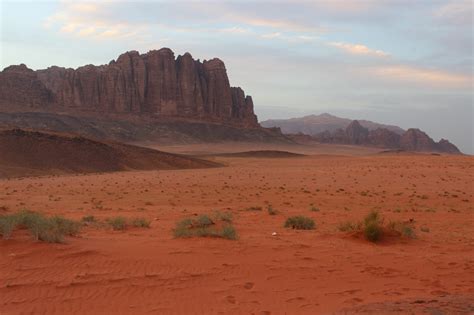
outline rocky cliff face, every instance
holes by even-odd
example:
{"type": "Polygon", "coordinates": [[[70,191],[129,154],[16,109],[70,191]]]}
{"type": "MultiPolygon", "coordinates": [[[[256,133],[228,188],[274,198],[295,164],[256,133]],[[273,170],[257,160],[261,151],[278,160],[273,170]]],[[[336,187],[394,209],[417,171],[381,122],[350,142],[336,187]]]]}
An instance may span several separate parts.
{"type": "Polygon", "coordinates": [[[0,72],[0,111],[37,111],[74,113],[79,112],[101,115],[109,113],[131,115],[136,114],[154,117],[181,117],[196,120],[210,121],[245,127],[258,127],[257,118],[253,111],[252,97],[246,96],[242,88],[231,88],[224,63],[218,59],[201,62],[193,59],[189,52],[175,59],[174,54],[168,47],[143,54],[133,51],[122,54],[116,61],[112,61],[107,65],[98,66],[88,65],[73,70],[54,66],[44,70],[33,71],[24,65],[9,67],[0,72]]]}
{"type": "Polygon", "coordinates": [[[399,149],[411,151],[440,152],[454,154],[459,154],[460,152],[458,148],[447,140],[443,139],[437,143],[421,130],[417,129],[409,129],[401,135],[384,128],[380,128],[372,130],[362,127],[358,121],[353,120],[345,130],[339,129],[333,132],[326,131],[315,136],[314,139],[323,143],[333,143],[346,144],[376,146],[384,148],[399,149]]]}

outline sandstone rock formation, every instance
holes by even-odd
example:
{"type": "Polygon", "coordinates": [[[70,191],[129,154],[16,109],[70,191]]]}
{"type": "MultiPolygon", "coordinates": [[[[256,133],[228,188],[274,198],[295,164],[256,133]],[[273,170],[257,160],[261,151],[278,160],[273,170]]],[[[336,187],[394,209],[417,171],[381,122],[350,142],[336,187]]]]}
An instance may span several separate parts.
{"type": "Polygon", "coordinates": [[[132,51],[121,54],[117,60],[101,66],[88,65],[75,69],[67,69],[54,66],[44,70],[33,71],[24,65],[7,67],[0,74],[0,111],[18,112],[27,111],[88,114],[100,116],[105,114],[138,115],[149,117],[177,117],[195,120],[209,121],[250,128],[259,127],[253,108],[252,98],[246,95],[242,89],[230,86],[224,63],[217,58],[202,62],[193,59],[189,52],[175,59],[173,52],[168,47],[142,54],[132,51]]]}
{"type": "Polygon", "coordinates": [[[393,149],[400,149],[408,151],[441,152],[455,154],[461,153],[458,148],[447,140],[443,139],[437,143],[421,130],[417,129],[409,129],[401,135],[384,128],[380,128],[372,130],[362,127],[358,121],[353,120],[345,130],[339,129],[333,132],[327,131],[321,133],[313,137],[316,141],[324,143],[331,143],[346,144],[374,146],[393,149]]]}

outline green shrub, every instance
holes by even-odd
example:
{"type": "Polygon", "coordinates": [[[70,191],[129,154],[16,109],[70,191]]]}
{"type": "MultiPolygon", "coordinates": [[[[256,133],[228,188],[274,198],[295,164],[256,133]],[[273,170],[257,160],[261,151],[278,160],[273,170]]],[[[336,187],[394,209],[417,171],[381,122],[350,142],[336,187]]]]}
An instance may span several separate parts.
{"type": "Polygon", "coordinates": [[[127,226],[126,219],[123,217],[118,216],[118,217],[109,218],[107,221],[107,223],[111,226],[113,230],[125,230],[127,226]]]}
{"type": "Polygon", "coordinates": [[[286,221],[284,225],[284,227],[289,228],[307,230],[314,229],[315,227],[315,223],[313,219],[303,216],[292,216],[294,217],[289,217],[286,221]]]}
{"type": "Polygon", "coordinates": [[[149,228],[151,223],[151,221],[144,218],[135,218],[131,220],[131,225],[135,227],[145,228],[149,228]]]}
{"type": "Polygon", "coordinates": [[[15,214],[9,216],[9,218],[1,220],[3,223],[2,233],[4,238],[8,238],[17,226],[25,228],[30,232],[34,240],[38,241],[39,240],[53,243],[59,243],[63,242],[65,236],[72,236],[77,235],[80,231],[80,225],[79,223],[60,216],[56,216],[49,218],[39,213],[23,210],[15,214]]]}
{"type": "Polygon", "coordinates": [[[77,235],[80,231],[80,225],[78,222],[58,216],[53,216],[50,220],[51,223],[53,227],[53,229],[57,229],[60,233],[64,235],[73,236],[77,235]]]}
{"type": "Polygon", "coordinates": [[[237,238],[237,234],[235,228],[231,225],[225,225],[222,229],[221,236],[226,239],[234,240],[237,238]]]}
{"type": "Polygon", "coordinates": [[[214,224],[214,223],[208,215],[201,215],[197,217],[197,219],[193,222],[193,226],[199,228],[204,228],[214,224]]]}
{"type": "Polygon", "coordinates": [[[13,215],[8,215],[4,216],[0,216],[0,234],[2,235],[3,239],[9,239],[11,236],[13,231],[16,227],[18,223],[18,222],[17,218],[13,215]]]}
{"type": "Polygon", "coordinates": [[[176,238],[201,237],[215,237],[229,239],[233,240],[237,239],[237,234],[235,228],[228,222],[232,219],[227,215],[223,215],[219,213],[213,216],[214,220],[224,222],[220,227],[207,215],[201,215],[196,218],[187,218],[177,222],[176,226],[173,232],[176,238]]]}
{"type": "Polygon", "coordinates": [[[379,222],[380,220],[380,215],[378,211],[374,210],[375,211],[371,211],[364,219],[364,224],[366,225],[373,222],[379,222]]]}
{"type": "Polygon", "coordinates": [[[383,233],[382,228],[378,222],[379,221],[367,221],[364,226],[363,232],[366,239],[372,242],[377,242],[381,237],[383,233]]]}

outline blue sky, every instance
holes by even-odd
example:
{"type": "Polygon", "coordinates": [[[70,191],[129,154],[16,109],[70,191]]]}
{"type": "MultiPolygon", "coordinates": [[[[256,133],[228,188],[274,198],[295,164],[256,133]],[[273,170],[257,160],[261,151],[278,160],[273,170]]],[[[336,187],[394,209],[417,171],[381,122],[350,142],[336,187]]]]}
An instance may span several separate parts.
{"type": "Polygon", "coordinates": [[[473,153],[473,4],[471,0],[425,0],[263,1],[48,1],[5,1],[1,0],[1,34],[0,67],[23,63],[36,70],[52,65],[75,67],[87,64],[105,64],[127,50],[137,50],[143,52],[168,46],[178,55],[188,51],[197,59],[209,59],[216,56],[225,61],[232,86],[242,86],[247,93],[253,96],[259,119],[292,117],[306,114],[328,112],[352,118],[370,119],[385,123],[396,124],[404,128],[418,127],[426,131],[437,140],[442,137],[450,139],[465,152],[473,153]]]}

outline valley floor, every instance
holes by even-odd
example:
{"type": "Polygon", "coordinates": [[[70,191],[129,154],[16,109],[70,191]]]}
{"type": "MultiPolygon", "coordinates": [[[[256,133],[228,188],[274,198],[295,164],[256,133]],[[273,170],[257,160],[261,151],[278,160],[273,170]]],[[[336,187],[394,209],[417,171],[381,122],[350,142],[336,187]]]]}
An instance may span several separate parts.
{"type": "MultiPolygon", "coordinates": [[[[31,241],[25,231],[16,231],[11,240],[0,240],[0,314],[149,314],[296,314],[363,313],[468,314],[474,312],[474,158],[466,156],[454,156],[375,154],[371,151],[360,155],[316,155],[282,159],[217,157],[211,158],[229,166],[209,169],[152,171],[0,180],[0,213],[10,213],[24,208],[52,215],[59,214],[78,220],[89,214],[103,220],[115,216],[148,218],[152,221],[150,229],[130,228],[122,232],[86,226],[79,237],[68,238],[66,244],[49,244],[31,241]],[[338,231],[338,225],[348,220],[357,221],[373,209],[380,211],[385,220],[415,221],[417,239],[373,244],[338,231]],[[236,241],[210,238],[175,239],[172,232],[177,221],[196,214],[211,213],[215,210],[231,212],[239,237],[236,241]],[[317,229],[306,231],[289,230],[283,227],[286,218],[292,215],[304,215],[315,219],[317,229]],[[279,212],[275,216],[267,213],[268,204],[279,212]],[[316,206],[320,211],[309,211],[316,206]]],[[[208,152],[209,148],[193,147],[174,150],[181,152],[208,152]]]]}

